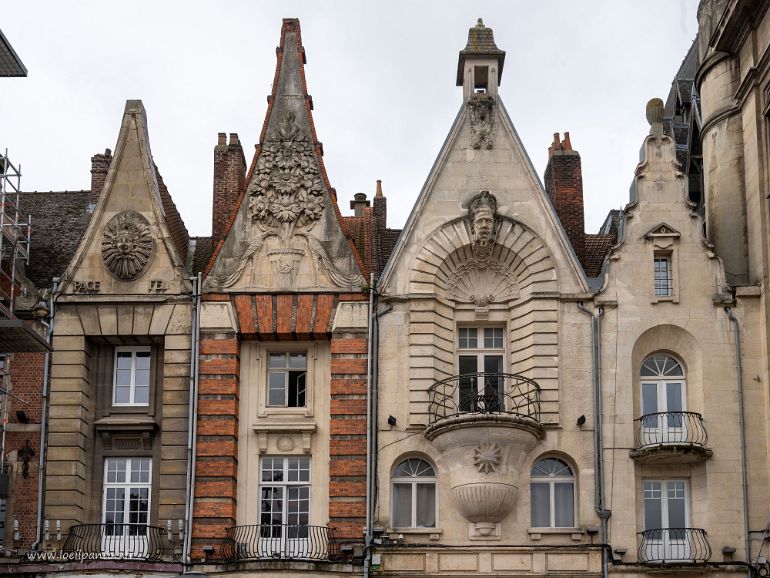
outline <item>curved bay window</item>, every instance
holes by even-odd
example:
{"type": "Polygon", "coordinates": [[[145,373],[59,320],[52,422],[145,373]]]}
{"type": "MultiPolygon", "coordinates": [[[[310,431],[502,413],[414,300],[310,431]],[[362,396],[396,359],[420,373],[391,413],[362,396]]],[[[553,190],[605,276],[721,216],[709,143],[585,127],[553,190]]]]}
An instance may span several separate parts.
{"type": "Polygon", "coordinates": [[[642,424],[641,434],[643,445],[658,443],[684,441],[687,437],[684,411],[686,410],[685,373],[682,364],[671,355],[657,353],[645,358],[640,371],[641,402],[642,410],[642,424]]]}
{"type": "Polygon", "coordinates": [[[427,462],[418,458],[409,458],[399,463],[393,471],[392,480],[392,526],[398,528],[434,528],[436,524],[436,476],[434,468],[427,462]]]}
{"type": "Polygon", "coordinates": [[[504,372],[504,329],[500,327],[460,327],[458,331],[458,367],[460,376],[459,387],[459,412],[479,412],[490,413],[504,410],[504,382],[502,373],[504,372]]]}
{"type": "Polygon", "coordinates": [[[531,522],[533,528],[575,528],[575,477],[572,468],[565,462],[556,458],[550,457],[536,461],[531,470],[531,522]]]}

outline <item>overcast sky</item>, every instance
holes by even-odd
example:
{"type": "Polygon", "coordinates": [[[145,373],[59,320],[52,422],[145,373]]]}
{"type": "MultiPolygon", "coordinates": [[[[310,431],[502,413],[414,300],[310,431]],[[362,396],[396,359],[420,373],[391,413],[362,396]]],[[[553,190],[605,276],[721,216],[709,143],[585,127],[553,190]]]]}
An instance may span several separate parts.
{"type": "Polygon", "coordinates": [[[30,0],[3,3],[0,27],[28,68],[28,78],[0,78],[0,149],[8,148],[12,160],[22,165],[24,190],[90,189],[90,156],[114,148],[126,99],[142,99],[148,114],[150,139],[154,158],[192,235],[210,234],[213,151],[218,132],[238,132],[250,164],[264,118],[275,66],[282,17],[299,17],[307,56],[306,75],[317,132],[324,146],[326,168],[344,214],[350,214],[349,199],[360,190],[372,196],[376,179],[382,179],[392,227],[402,227],[462,102],[462,89],[455,86],[458,51],[465,46],[468,30],[480,16],[494,31],[497,45],[508,52],[499,92],[541,179],[553,133],[569,131],[573,147],[582,153],[587,231],[595,233],[609,210],[625,204],[642,140],[649,130],[643,113],[646,102],[655,95],[665,99],[673,77],[697,32],[697,0],[565,0],[332,2],[328,1],[177,1],[30,0]]]}

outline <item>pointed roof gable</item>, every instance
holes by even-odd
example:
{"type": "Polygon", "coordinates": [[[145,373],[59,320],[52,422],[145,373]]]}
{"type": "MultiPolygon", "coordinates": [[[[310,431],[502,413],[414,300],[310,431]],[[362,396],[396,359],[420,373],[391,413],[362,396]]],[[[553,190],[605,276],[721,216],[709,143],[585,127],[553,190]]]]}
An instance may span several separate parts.
{"type": "Polygon", "coordinates": [[[187,233],[180,217],[174,225],[177,230],[176,236],[171,232],[167,220],[163,196],[168,196],[165,205],[172,202],[168,194],[162,196],[150,148],[146,112],[141,100],[128,100],[126,104],[114,156],[109,169],[103,189],[81,242],[63,277],[61,292],[93,292],[93,284],[88,291],[78,290],[76,276],[99,284],[99,292],[124,293],[137,292],[131,285],[141,278],[146,283],[146,273],[154,270],[153,279],[180,284],[183,278],[184,262],[177,245],[187,233]]]}
{"type": "Polygon", "coordinates": [[[246,178],[247,188],[241,192],[229,215],[222,238],[216,245],[204,271],[207,290],[241,290],[245,288],[318,290],[322,289],[359,290],[365,283],[366,268],[363,259],[347,235],[334,190],[331,186],[323,162],[323,148],[317,137],[312,116],[312,98],[307,93],[304,66],[306,61],[298,19],[283,19],[272,92],[268,99],[268,108],[254,157],[246,178]]]}

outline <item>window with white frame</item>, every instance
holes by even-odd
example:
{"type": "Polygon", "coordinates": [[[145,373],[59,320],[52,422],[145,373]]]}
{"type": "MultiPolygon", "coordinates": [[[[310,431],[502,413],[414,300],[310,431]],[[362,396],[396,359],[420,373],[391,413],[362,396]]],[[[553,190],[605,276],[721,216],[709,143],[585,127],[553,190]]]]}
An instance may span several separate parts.
{"type": "Polygon", "coordinates": [[[675,442],[687,440],[683,413],[686,408],[685,372],[682,364],[672,356],[662,353],[657,353],[646,357],[640,371],[640,378],[642,413],[642,435],[644,444],[675,442]]]}
{"type": "Polygon", "coordinates": [[[392,525],[396,528],[436,528],[436,510],[437,506],[436,479],[435,471],[429,463],[419,458],[409,458],[399,463],[393,471],[392,480],[392,525]]]}
{"type": "Polygon", "coordinates": [[[291,538],[307,538],[310,507],[310,457],[263,457],[261,461],[260,484],[260,514],[261,536],[265,538],[277,538],[286,536],[284,529],[288,530],[291,538]]]}
{"type": "Polygon", "coordinates": [[[150,395],[151,353],[151,347],[115,347],[115,353],[113,379],[113,406],[149,406],[150,395]]]}
{"type": "Polygon", "coordinates": [[[653,265],[654,283],[654,295],[657,297],[671,297],[673,294],[673,275],[671,255],[656,252],[654,255],[653,265]]]}
{"type": "Polygon", "coordinates": [[[572,469],[565,461],[552,457],[537,460],[531,471],[531,522],[533,528],[575,528],[575,477],[572,469]]]}
{"type": "Polygon", "coordinates": [[[308,357],[306,352],[268,352],[267,396],[267,407],[305,407],[307,402],[307,361],[308,357]]]}
{"type": "Polygon", "coordinates": [[[459,411],[465,412],[483,411],[487,413],[504,410],[504,377],[503,379],[505,352],[503,327],[458,327],[458,367],[460,376],[459,385],[459,411]]]}
{"type": "Polygon", "coordinates": [[[105,525],[105,536],[142,536],[146,535],[149,518],[151,494],[151,458],[105,458],[103,497],[102,521],[105,525]]]}

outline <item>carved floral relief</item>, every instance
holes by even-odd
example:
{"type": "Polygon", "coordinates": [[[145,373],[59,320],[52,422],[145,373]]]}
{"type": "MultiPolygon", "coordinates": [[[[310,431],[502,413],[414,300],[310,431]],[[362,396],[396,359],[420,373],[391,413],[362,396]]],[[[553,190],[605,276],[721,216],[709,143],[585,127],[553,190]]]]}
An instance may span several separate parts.
{"type": "Polygon", "coordinates": [[[491,150],[494,146],[495,134],[494,111],[495,102],[494,98],[486,94],[478,94],[471,97],[467,104],[469,112],[470,134],[470,146],[475,149],[486,149],[491,150]]]}
{"type": "Polygon", "coordinates": [[[276,284],[282,288],[295,288],[301,262],[309,253],[313,270],[314,284],[320,285],[319,271],[324,270],[336,286],[364,285],[364,278],[359,274],[347,274],[338,270],[318,239],[309,233],[323,216],[326,205],[323,183],[313,144],[307,134],[296,123],[295,114],[286,112],[278,126],[264,143],[251,181],[247,190],[247,209],[251,227],[251,240],[235,272],[219,281],[222,287],[231,287],[240,280],[247,268],[251,265],[251,286],[257,285],[257,260],[264,246],[270,244],[265,250],[276,284]]]}

